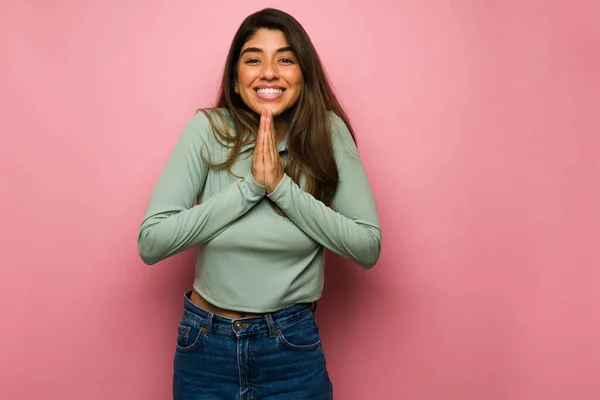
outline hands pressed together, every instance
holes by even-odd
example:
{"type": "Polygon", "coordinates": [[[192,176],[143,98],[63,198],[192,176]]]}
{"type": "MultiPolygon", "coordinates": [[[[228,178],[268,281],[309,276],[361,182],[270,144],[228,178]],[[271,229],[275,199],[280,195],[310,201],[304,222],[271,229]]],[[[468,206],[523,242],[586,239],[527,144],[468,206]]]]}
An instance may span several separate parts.
{"type": "Polygon", "coordinates": [[[258,184],[266,187],[267,193],[271,193],[279,184],[284,174],[284,162],[280,155],[276,145],[276,133],[272,113],[270,110],[264,109],[261,115],[260,123],[256,141],[256,147],[253,156],[251,170],[254,179],[258,184]]]}

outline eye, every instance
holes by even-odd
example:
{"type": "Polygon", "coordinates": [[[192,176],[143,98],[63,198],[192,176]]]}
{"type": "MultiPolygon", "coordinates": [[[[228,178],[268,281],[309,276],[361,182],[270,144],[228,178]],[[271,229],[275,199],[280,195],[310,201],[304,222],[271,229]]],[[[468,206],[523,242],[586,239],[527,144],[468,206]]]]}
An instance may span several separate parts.
{"type": "Polygon", "coordinates": [[[284,63],[292,63],[294,62],[290,59],[285,57],[283,57],[280,61],[284,63]]]}
{"type": "Polygon", "coordinates": [[[250,58],[245,61],[246,64],[254,64],[260,61],[256,58],[250,58]]]}

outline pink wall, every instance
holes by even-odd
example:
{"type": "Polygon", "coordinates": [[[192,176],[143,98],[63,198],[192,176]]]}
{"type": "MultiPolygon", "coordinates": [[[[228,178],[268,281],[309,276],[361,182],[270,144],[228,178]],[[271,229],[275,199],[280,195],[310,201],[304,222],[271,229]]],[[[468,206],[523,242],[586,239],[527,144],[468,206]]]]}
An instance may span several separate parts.
{"type": "Polygon", "coordinates": [[[227,47],[238,24],[249,13],[271,4],[295,14],[311,35],[358,132],[360,148],[376,197],[385,233],[381,263],[368,273],[333,256],[328,269],[326,293],[318,315],[338,399],[551,400],[600,398],[600,258],[593,248],[600,235],[600,105],[600,7],[598,1],[373,1],[352,4],[340,1],[228,1],[226,6],[216,1],[26,1],[0,2],[0,122],[1,252],[2,328],[0,332],[0,399],[169,399],[174,332],[181,310],[181,295],[192,283],[191,254],[185,253],[151,268],[143,264],[137,255],[136,236],[151,188],[181,129],[196,107],[212,104],[227,47]]]}

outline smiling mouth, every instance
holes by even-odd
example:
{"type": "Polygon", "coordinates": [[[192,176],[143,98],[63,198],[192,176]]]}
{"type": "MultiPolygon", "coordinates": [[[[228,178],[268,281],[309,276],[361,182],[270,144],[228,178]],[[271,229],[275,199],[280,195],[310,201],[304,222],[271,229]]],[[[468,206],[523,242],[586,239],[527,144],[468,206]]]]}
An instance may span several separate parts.
{"type": "Polygon", "coordinates": [[[280,88],[259,88],[255,90],[258,98],[262,100],[269,101],[276,100],[280,98],[283,94],[285,90],[286,89],[280,88]]]}
{"type": "Polygon", "coordinates": [[[254,90],[259,94],[264,95],[276,95],[281,94],[285,91],[284,90],[283,88],[259,88],[254,90]]]}

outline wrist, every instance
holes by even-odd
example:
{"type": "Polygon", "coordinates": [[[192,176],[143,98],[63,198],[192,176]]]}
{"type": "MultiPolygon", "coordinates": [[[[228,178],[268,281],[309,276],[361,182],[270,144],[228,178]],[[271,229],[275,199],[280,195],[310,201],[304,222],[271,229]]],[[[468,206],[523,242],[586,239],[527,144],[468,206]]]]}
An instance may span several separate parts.
{"type": "Polygon", "coordinates": [[[270,186],[267,189],[267,196],[270,197],[274,196],[275,197],[284,189],[282,189],[286,184],[286,182],[292,180],[289,176],[284,173],[276,185],[270,186]]]}

